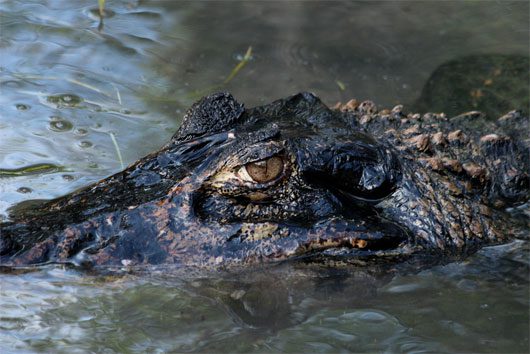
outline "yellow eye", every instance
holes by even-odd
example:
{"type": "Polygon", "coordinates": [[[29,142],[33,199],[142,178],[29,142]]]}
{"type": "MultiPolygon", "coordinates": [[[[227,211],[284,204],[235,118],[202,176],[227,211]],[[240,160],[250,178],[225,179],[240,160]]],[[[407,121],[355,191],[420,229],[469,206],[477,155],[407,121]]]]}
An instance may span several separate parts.
{"type": "Polygon", "coordinates": [[[265,183],[273,181],[281,175],[284,169],[284,164],[283,159],[277,156],[274,156],[267,159],[259,161],[246,164],[243,168],[244,172],[242,177],[246,180],[250,179],[250,181],[257,183],[265,183]]]}

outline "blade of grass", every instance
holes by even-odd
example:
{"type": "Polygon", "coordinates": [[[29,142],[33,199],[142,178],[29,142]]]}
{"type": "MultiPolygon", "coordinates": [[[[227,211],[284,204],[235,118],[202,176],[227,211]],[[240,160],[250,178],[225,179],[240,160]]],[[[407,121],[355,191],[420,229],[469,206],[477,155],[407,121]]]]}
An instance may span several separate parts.
{"type": "Polygon", "coordinates": [[[247,63],[251,58],[252,54],[252,48],[250,45],[241,61],[237,64],[228,76],[224,81],[223,84],[226,84],[230,82],[237,74],[247,63]]]}
{"type": "Polygon", "coordinates": [[[110,97],[110,94],[106,93],[95,87],[77,80],[73,79],[66,79],[66,81],[77,85],[94,91],[105,95],[110,97]]]}
{"type": "Polygon", "coordinates": [[[200,90],[196,90],[188,94],[189,99],[196,99],[201,97],[213,91],[221,89],[225,85],[229,83],[248,62],[252,56],[252,48],[253,47],[249,46],[245,54],[241,60],[234,68],[223,82],[200,90]]]}
{"type": "Polygon", "coordinates": [[[105,4],[106,0],[98,0],[98,4],[99,12],[100,17],[104,17],[105,13],[105,4]]]}
{"type": "Polygon", "coordinates": [[[122,105],[121,95],[119,90],[118,87],[116,87],[113,83],[112,85],[114,88],[116,92],[117,99],[119,104],[122,105]]]}
{"type": "Polygon", "coordinates": [[[111,95],[91,85],[82,82],[75,79],[68,78],[64,78],[49,76],[43,76],[27,74],[14,73],[13,76],[14,76],[21,79],[30,80],[63,80],[70,83],[86,88],[109,97],[111,97],[111,95]]]}
{"type": "Polygon", "coordinates": [[[109,132],[109,134],[113,143],[114,146],[117,153],[118,158],[122,169],[124,169],[125,168],[122,157],[120,149],[114,134],[111,132],[109,132]]]}

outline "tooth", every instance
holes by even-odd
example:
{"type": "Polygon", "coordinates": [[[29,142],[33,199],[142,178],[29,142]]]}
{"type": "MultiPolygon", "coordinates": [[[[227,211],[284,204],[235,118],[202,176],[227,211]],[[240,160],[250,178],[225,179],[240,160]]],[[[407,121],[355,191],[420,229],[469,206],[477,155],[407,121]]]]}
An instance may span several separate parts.
{"type": "Polygon", "coordinates": [[[360,248],[364,248],[366,247],[368,242],[365,240],[359,239],[361,240],[357,240],[357,247],[360,248]]]}

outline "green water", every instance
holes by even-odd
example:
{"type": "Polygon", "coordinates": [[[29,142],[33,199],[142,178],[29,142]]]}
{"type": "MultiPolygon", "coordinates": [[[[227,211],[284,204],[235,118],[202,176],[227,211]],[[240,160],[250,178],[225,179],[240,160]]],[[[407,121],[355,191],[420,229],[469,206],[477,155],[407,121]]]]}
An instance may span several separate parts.
{"type": "MultiPolygon", "coordinates": [[[[18,202],[57,197],[116,172],[129,163],[161,146],[173,134],[184,112],[197,98],[214,90],[228,90],[249,107],[301,91],[313,91],[329,105],[352,98],[373,100],[381,108],[401,103],[408,107],[421,107],[422,90],[437,67],[465,57],[500,55],[528,59],[529,47],[529,6],[527,2],[300,2],[107,1],[107,15],[102,25],[97,15],[97,1],[40,1],[0,1],[0,219],[18,202]],[[224,83],[251,46],[251,59],[228,83],[224,83]]],[[[288,265],[238,274],[155,274],[111,279],[56,267],[20,274],[0,274],[0,353],[19,353],[239,352],[529,352],[529,245],[525,240],[485,249],[465,261],[412,272],[381,276],[354,269],[331,270],[307,269],[288,265]]],[[[488,83],[470,83],[469,75],[454,73],[454,87],[473,93],[470,110],[482,109],[476,91],[488,83]]],[[[526,74],[512,85],[503,81],[506,102],[524,102],[526,74]]],[[[447,101],[448,110],[465,102],[447,101]]],[[[435,89],[438,106],[443,92],[435,89]]]]}

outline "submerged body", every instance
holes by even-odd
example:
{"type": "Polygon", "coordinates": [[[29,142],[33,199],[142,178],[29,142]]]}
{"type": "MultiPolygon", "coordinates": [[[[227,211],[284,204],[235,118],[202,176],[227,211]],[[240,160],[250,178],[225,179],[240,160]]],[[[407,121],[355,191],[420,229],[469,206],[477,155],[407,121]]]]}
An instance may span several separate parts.
{"type": "Polygon", "coordinates": [[[477,111],[450,119],[441,114],[404,114],[400,105],[391,110],[377,111],[372,102],[352,102],[330,109],[312,94],[303,93],[259,107],[246,109],[230,95],[222,93],[206,97],[189,109],[181,127],[166,146],[138,161],[123,171],[84,189],[46,203],[35,209],[15,213],[9,222],[0,224],[0,265],[12,267],[48,263],[66,263],[90,267],[135,266],[168,264],[214,268],[291,259],[362,264],[379,261],[394,262],[411,256],[439,258],[469,254],[484,245],[505,242],[517,233],[503,209],[526,202],[529,195],[528,119],[514,111],[488,124],[477,111]]]}

